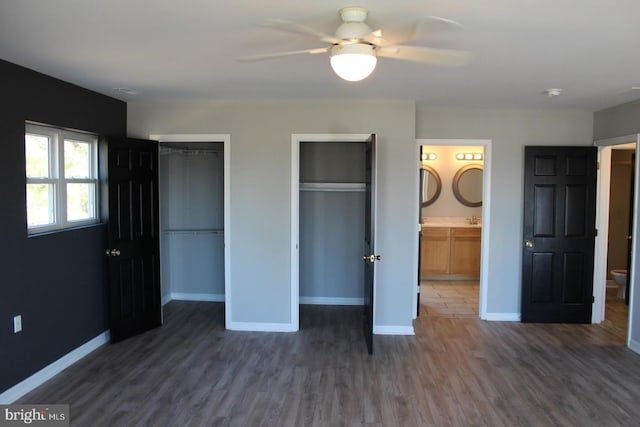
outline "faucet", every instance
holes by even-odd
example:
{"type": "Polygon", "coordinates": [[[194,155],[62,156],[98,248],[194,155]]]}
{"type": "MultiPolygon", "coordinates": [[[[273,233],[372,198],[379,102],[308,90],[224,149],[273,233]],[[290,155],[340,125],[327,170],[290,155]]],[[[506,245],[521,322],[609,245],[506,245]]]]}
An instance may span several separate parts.
{"type": "Polygon", "coordinates": [[[473,215],[472,217],[466,219],[468,220],[470,225],[477,225],[478,223],[479,218],[477,216],[473,215]]]}

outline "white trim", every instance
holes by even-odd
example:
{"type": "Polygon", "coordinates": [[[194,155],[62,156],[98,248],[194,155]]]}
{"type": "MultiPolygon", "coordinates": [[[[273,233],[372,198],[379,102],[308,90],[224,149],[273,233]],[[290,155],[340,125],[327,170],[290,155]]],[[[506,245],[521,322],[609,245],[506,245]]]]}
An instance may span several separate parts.
{"type": "Polygon", "coordinates": [[[597,173],[596,198],[596,228],[598,231],[595,241],[594,256],[593,289],[594,302],[592,310],[592,323],[601,323],[605,318],[606,285],[607,271],[608,237],[608,226],[609,220],[610,198],[611,156],[612,147],[608,146],[603,146],[598,148],[598,159],[600,167],[597,173]]]}
{"type": "Polygon", "coordinates": [[[172,296],[173,295],[170,294],[162,296],[161,303],[162,307],[171,301],[172,301],[172,296]]]}
{"type": "Polygon", "coordinates": [[[299,330],[299,306],[300,302],[299,287],[299,190],[300,186],[299,182],[300,142],[298,135],[292,134],[291,141],[291,238],[291,271],[290,298],[291,302],[290,313],[291,325],[294,330],[299,330]]]}
{"type": "Polygon", "coordinates": [[[107,330],[68,353],[55,361],[14,386],[0,394],[0,404],[8,404],[12,403],[33,390],[98,348],[109,342],[110,332],[107,330]]]}
{"type": "Polygon", "coordinates": [[[300,304],[318,305],[331,305],[360,306],[364,305],[364,298],[360,297],[322,297],[300,296],[299,301],[300,304]]]}
{"type": "Polygon", "coordinates": [[[299,329],[293,327],[292,323],[272,323],[250,322],[227,322],[227,329],[231,330],[240,331],[268,332],[295,332],[299,329]]]}
{"type": "Polygon", "coordinates": [[[482,319],[488,321],[499,321],[520,322],[521,320],[521,313],[486,313],[482,319]]]}
{"type": "Polygon", "coordinates": [[[189,301],[197,301],[220,302],[225,302],[225,294],[197,293],[182,293],[172,292],[170,295],[170,300],[189,301]]]}
{"type": "MultiPolygon", "coordinates": [[[[300,188],[299,177],[300,147],[300,142],[366,142],[370,138],[371,134],[291,134],[291,141],[291,244],[291,293],[290,297],[291,305],[291,327],[294,331],[299,329],[299,306],[300,302],[299,287],[299,196],[300,188]]],[[[374,295],[375,293],[375,272],[374,274],[374,295]]]]}
{"type": "MultiPolygon", "coordinates": [[[[230,256],[231,252],[231,198],[230,194],[231,184],[231,135],[227,133],[223,134],[152,134],[149,138],[162,142],[223,142],[224,166],[224,259],[225,295],[224,293],[225,309],[225,327],[229,330],[232,317],[232,305],[230,256]]],[[[164,297],[162,305],[166,304],[164,297]]]]}
{"type": "Polygon", "coordinates": [[[377,335],[415,335],[415,332],[413,326],[406,326],[384,325],[374,325],[373,333],[377,335]]]}
{"type": "Polygon", "coordinates": [[[640,354],[640,342],[633,340],[629,340],[628,345],[629,349],[630,349],[635,352],[640,354]]]}
{"type": "MultiPolygon", "coordinates": [[[[483,146],[484,155],[483,168],[483,189],[482,220],[481,257],[481,270],[479,284],[479,318],[486,320],[494,320],[488,318],[492,315],[487,312],[487,304],[489,292],[489,269],[491,252],[490,251],[491,209],[492,142],[490,139],[416,139],[418,148],[423,145],[439,146],[483,146]]],[[[418,273],[418,269],[419,263],[417,251],[414,257],[416,276],[418,273]]],[[[414,297],[414,318],[416,317],[417,303],[417,292],[414,297]]],[[[419,195],[417,194],[416,202],[419,207],[419,195]]],[[[419,150],[416,157],[419,165],[419,150]]],[[[520,315],[518,312],[518,321],[520,315]]]]}
{"type": "Polygon", "coordinates": [[[599,147],[604,147],[608,146],[621,145],[637,141],[639,134],[631,134],[628,135],[610,138],[600,139],[594,141],[593,145],[599,147]]]}

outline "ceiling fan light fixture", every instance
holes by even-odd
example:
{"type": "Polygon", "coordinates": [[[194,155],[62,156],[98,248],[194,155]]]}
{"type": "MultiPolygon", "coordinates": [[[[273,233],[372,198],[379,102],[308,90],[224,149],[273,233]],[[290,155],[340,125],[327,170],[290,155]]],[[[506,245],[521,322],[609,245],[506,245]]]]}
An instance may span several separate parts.
{"type": "Polygon", "coordinates": [[[340,77],[345,80],[354,82],[362,80],[369,76],[376,67],[377,59],[373,45],[354,43],[354,44],[336,45],[331,48],[331,56],[330,60],[331,66],[335,73],[340,77]]]}

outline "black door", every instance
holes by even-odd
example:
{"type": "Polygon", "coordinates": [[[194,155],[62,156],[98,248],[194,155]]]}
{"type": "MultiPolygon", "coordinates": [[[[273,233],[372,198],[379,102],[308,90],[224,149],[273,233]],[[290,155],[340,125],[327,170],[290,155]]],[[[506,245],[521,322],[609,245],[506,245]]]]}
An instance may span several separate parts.
{"type": "Polygon", "coordinates": [[[108,238],[109,306],[111,342],[116,342],[159,326],[161,321],[158,204],[158,142],[120,138],[111,138],[107,141],[108,147],[108,238]]]}
{"type": "Polygon", "coordinates": [[[365,180],[366,186],[365,195],[365,239],[364,246],[365,254],[363,258],[365,267],[364,282],[364,296],[365,300],[364,309],[364,333],[369,355],[373,353],[373,326],[374,304],[374,270],[375,262],[381,258],[375,254],[374,234],[375,226],[375,219],[374,215],[375,211],[375,157],[376,153],[375,146],[375,136],[373,133],[366,145],[366,163],[365,161],[366,173],[365,180]]]}
{"type": "Polygon", "coordinates": [[[525,147],[524,214],[524,240],[521,314],[524,322],[590,323],[593,299],[593,264],[594,258],[596,187],[596,147],[525,147]]]}

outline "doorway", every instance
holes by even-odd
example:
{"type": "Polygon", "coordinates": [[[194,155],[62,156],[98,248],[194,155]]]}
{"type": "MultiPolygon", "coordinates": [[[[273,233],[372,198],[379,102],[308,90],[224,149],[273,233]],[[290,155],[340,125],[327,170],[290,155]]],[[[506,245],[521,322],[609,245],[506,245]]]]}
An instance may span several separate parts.
{"type": "MultiPolygon", "coordinates": [[[[228,298],[230,280],[228,276],[229,268],[228,242],[229,238],[228,192],[229,188],[229,135],[152,135],[160,144],[160,215],[162,298],[163,305],[172,300],[223,302],[228,298]]],[[[225,304],[225,310],[229,311],[229,304],[225,304]]]]}
{"type": "MultiPolygon", "coordinates": [[[[615,255],[619,250],[616,235],[618,231],[610,230],[610,222],[617,222],[613,216],[619,215],[619,208],[614,207],[617,197],[612,190],[615,181],[620,180],[615,175],[616,164],[620,159],[620,152],[624,150],[637,155],[638,146],[640,135],[627,136],[596,141],[594,144],[598,147],[599,162],[600,166],[598,184],[597,220],[598,236],[596,247],[594,282],[594,312],[592,318],[593,323],[608,321],[616,323],[626,323],[627,331],[627,344],[638,351],[632,344],[631,338],[631,330],[633,323],[633,311],[631,307],[633,303],[634,288],[633,284],[636,276],[637,264],[637,259],[635,255],[637,244],[633,238],[637,235],[637,212],[632,212],[629,225],[632,232],[628,234],[632,239],[629,246],[631,250],[627,275],[631,288],[627,290],[630,303],[628,307],[618,296],[617,286],[612,280],[610,268],[613,259],[613,264],[619,264],[619,255],[615,255]],[[617,248],[610,248],[613,243],[617,248]]],[[[627,187],[632,185],[634,189],[631,199],[631,206],[637,206],[638,190],[638,168],[637,164],[629,171],[634,183],[626,183],[627,187]]]]}
{"type": "Polygon", "coordinates": [[[488,213],[490,205],[491,140],[463,140],[417,139],[419,167],[430,172],[421,175],[424,179],[421,188],[426,190],[420,197],[420,237],[418,287],[416,310],[421,307],[420,315],[428,315],[450,317],[478,317],[489,320],[514,320],[488,316],[486,310],[487,288],[487,267],[489,259],[489,239],[483,236],[488,236],[490,225],[488,213]],[[429,199],[437,194],[437,200],[429,199]],[[474,190],[475,194],[466,192],[474,190]]]}
{"type": "MultiPolygon", "coordinates": [[[[291,262],[292,267],[291,294],[291,316],[292,330],[300,329],[300,304],[361,305],[365,304],[363,260],[365,189],[365,143],[371,140],[372,134],[293,134],[292,139],[292,181],[291,195],[292,199],[291,262]],[[346,214],[341,220],[342,233],[332,237],[335,230],[323,231],[313,219],[323,208],[346,214]],[[345,232],[350,236],[348,245],[337,249],[342,255],[337,257],[328,246],[319,258],[314,255],[314,245],[321,241],[342,239],[345,232]],[[340,278],[341,285],[331,283],[329,287],[314,271],[328,272],[322,266],[331,260],[338,261],[340,267],[328,273],[347,276],[348,282],[340,278]],[[347,151],[352,161],[360,162],[361,168],[332,155],[337,150],[347,151]],[[310,163],[315,155],[333,162],[310,163]],[[349,258],[347,263],[339,259],[344,256],[349,258]],[[314,242],[313,235],[322,237],[314,242]],[[335,168],[344,162],[344,168],[335,168]],[[328,172],[336,176],[324,176],[328,172]]],[[[375,295],[375,272],[373,273],[373,286],[375,295]]]]}

